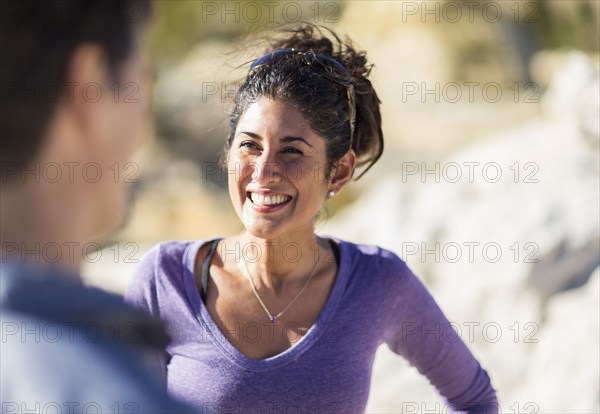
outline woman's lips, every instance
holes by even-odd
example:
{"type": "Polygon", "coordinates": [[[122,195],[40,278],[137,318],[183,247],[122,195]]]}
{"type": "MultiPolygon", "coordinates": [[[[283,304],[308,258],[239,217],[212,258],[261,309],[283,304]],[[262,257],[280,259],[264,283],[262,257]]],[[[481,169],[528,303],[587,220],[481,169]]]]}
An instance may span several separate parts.
{"type": "Polygon", "coordinates": [[[293,197],[285,194],[277,193],[265,194],[261,194],[253,192],[247,192],[246,196],[252,207],[255,211],[263,213],[268,213],[277,211],[284,208],[285,206],[289,204],[293,197]]]}

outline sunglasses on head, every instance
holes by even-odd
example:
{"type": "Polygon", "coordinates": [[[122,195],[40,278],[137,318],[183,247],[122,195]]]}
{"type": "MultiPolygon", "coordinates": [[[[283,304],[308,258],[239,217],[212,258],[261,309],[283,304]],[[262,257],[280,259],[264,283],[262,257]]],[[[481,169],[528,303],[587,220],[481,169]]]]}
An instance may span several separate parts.
{"type": "Polygon", "coordinates": [[[260,68],[280,61],[284,59],[302,59],[305,63],[316,71],[332,81],[346,86],[349,113],[350,133],[350,149],[352,146],[355,123],[355,105],[354,88],[351,81],[351,76],[345,67],[338,61],[326,55],[312,51],[300,51],[293,49],[279,49],[272,51],[261,57],[253,61],[248,72],[249,75],[260,68]]]}

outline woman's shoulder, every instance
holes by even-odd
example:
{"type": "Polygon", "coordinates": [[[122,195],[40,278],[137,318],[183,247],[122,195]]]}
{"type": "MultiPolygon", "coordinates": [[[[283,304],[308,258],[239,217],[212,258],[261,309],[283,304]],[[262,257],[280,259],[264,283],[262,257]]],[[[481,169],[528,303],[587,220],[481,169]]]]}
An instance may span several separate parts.
{"type": "Polygon", "coordinates": [[[161,280],[163,284],[168,281],[175,282],[180,280],[182,275],[186,268],[193,267],[193,262],[199,247],[211,239],[200,239],[196,240],[166,240],[158,243],[149,248],[141,257],[134,269],[129,285],[129,291],[135,287],[146,286],[152,289],[158,284],[157,280],[161,280]]]}
{"type": "Polygon", "coordinates": [[[142,256],[139,262],[139,266],[145,267],[150,266],[179,266],[184,262],[189,255],[195,255],[200,247],[205,247],[206,242],[217,238],[204,238],[206,239],[186,240],[166,240],[158,243],[149,248],[142,256]]]}
{"type": "Polygon", "coordinates": [[[171,299],[181,297],[190,287],[190,280],[193,280],[194,264],[199,248],[211,239],[201,239],[197,240],[168,240],[157,243],[150,248],[142,255],[131,276],[124,294],[125,301],[132,305],[149,311],[155,315],[160,314],[160,308],[166,306],[171,299]]]}
{"type": "Polygon", "coordinates": [[[352,283],[356,284],[361,292],[371,288],[380,295],[382,307],[396,306],[395,303],[407,303],[404,299],[412,295],[421,296],[424,286],[421,280],[394,249],[371,243],[354,242],[333,237],[332,238],[339,242],[342,249],[342,260],[345,260],[345,268],[349,275],[352,283]],[[346,252],[346,258],[343,257],[346,252]]]}
{"type": "Polygon", "coordinates": [[[346,247],[346,251],[353,251],[348,255],[353,257],[352,272],[368,277],[371,283],[379,287],[381,295],[381,303],[384,308],[392,308],[398,311],[407,312],[406,306],[422,309],[428,309],[435,305],[424,280],[415,273],[402,257],[393,249],[374,244],[364,243],[356,243],[348,241],[341,241],[346,247]]]}
{"type": "Polygon", "coordinates": [[[146,251],[141,257],[138,263],[138,268],[144,268],[148,270],[156,270],[158,266],[173,265],[178,262],[181,263],[181,260],[186,251],[194,241],[186,240],[166,240],[155,244],[146,251]]]}
{"type": "Polygon", "coordinates": [[[375,265],[379,267],[386,268],[391,266],[400,267],[405,267],[406,263],[393,249],[384,247],[377,244],[355,242],[328,235],[324,237],[330,238],[337,242],[341,248],[348,252],[348,254],[352,260],[358,263],[364,263],[371,267],[375,265]]]}
{"type": "Polygon", "coordinates": [[[340,246],[344,245],[350,251],[357,255],[381,258],[389,260],[403,260],[394,251],[393,249],[384,247],[377,244],[356,242],[331,235],[324,235],[323,237],[329,238],[337,242],[340,246]]]}

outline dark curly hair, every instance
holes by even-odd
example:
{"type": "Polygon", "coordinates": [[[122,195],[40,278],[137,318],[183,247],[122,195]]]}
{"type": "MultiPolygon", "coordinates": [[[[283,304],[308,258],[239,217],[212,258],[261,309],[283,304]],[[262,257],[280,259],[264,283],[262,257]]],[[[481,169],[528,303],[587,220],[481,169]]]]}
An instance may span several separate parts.
{"type": "Polygon", "coordinates": [[[380,157],[383,151],[383,135],[381,126],[380,101],[368,78],[373,65],[367,63],[366,52],[356,50],[350,39],[343,40],[329,28],[309,23],[303,23],[299,25],[285,25],[272,28],[266,35],[268,46],[264,54],[277,49],[294,49],[300,51],[311,51],[331,57],[342,64],[350,74],[355,96],[355,127],[351,145],[350,133],[349,110],[346,86],[340,83],[333,82],[298,59],[280,59],[257,71],[250,72],[236,92],[233,109],[230,115],[230,132],[221,159],[221,165],[224,166],[227,153],[231,146],[240,117],[250,104],[264,96],[273,99],[280,99],[293,105],[301,112],[312,129],[326,140],[326,177],[329,177],[333,168],[340,159],[351,147],[357,155],[356,168],[367,166],[355,180],[359,179],[380,157]]]}

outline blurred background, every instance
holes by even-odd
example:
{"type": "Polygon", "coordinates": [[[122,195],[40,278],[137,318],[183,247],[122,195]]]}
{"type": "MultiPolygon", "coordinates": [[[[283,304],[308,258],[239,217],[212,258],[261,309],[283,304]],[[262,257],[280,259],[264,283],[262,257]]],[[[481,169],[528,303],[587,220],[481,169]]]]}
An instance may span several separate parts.
{"type": "MultiPolygon", "coordinates": [[[[308,21],[329,26],[342,35],[348,35],[374,65],[370,78],[382,102],[385,151],[379,162],[363,177],[332,199],[316,231],[360,243],[376,244],[395,251],[425,283],[463,339],[490,374],[503,412],[546,413],[600,413],[599,163],[600,121],[599,47],[600,1],[414,1],[236,2],[158,1],[153,28],[147,40],[155,75],[153,87],[154,136],[148,138],[131,179],[135,198],[127,223],[98,251],[86,258],[84,272],[87,283],[122,294],[133,268],[146,250],[162,240],[187,240],[229,235],[242,229],[227,194],[226,177],[218,172],[217,162],[228,132],[228,115],[237,81],[243,78],[246,67],[237,67],[262,53],[241,42],[270,23],[308,21]]],[[[376,356],[368,412],[447,412],[431,385],[413,368],[383,345],[376,356]]]]}

